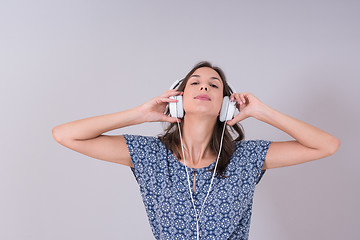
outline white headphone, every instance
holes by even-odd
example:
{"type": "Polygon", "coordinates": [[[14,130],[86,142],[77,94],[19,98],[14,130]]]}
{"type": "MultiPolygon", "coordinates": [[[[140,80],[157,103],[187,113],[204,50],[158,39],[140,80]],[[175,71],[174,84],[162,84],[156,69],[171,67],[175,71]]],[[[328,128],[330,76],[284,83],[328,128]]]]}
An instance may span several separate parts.
{"type": "MultiPolygon", "coordinates": [[[[221,139],[220,146],[220,150],[218,154],[215,167],[209,188],[208,192],[202,205],[201,210],[198,217],[193,198],[190,184],[189,175],[186,166],[185,157],[180,127],[178,119],[177,120],[181,143],[184,160],[184,166],[187,173],[188,181],[188,185],[194,211],[196,215],[197,235],[197,240],[199,240],[199,227],[198,223],[205,203],[208,196],[210,192],[212,184],[216,171],[219,158],[221,152],[224,132],[227,120],[231,120],[233,118],[236,107],[235,108],[236,101],[232,102],[228,96],[224,96],[220,113],[220,121],[224,123],[221,139]]],[[[171,102],[168,104],[170,111],[172,117],[182,118],[184,114],[182,96],[176,95],[178,96],[170,96],[170,98],[178,100],[177,102],[171,102]]],[[[174,82],[170,88],[170,90],[176,88],[184,79],[178,80],[174,82]]],[[[233,88],[228,84],[232,90],[233,88]]]]}
{"type": "MultiPolygon", "coordinates": [[[[232,119],[234,115],[236,107],[235,105],[237,101],[231,102],[229,96],[224,96],[221,109],[220,112],[219,120],[222,122],[232,119]]],[[[175,99],[179,101],[175,102],[170,102],[169,104],[169,108],[171,116],[172,117],[182,118],[184,115],[183,103],[182,96],[178,95],[174,96],[170,96],[171,99],[175,99]]],[[[170,90],[175,88],[185,79],[181,79],[174,82],[170,88],[170,90]]],[[[231,89],[233,89],[230,85],[231,84],[227,84],[229,85],[231,89]]]]}

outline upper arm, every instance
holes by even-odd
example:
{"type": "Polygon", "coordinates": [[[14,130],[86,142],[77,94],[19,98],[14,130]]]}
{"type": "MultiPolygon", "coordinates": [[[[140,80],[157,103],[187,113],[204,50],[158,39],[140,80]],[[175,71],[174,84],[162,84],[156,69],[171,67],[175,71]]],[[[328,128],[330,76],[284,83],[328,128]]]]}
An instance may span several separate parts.
{"type": "Polygon", "coordinates": [[[92,139],[84,140],[63,139],[60,141],[62,142],[58,141],[60,144],[73,150],[83,154],[97,159],[116,163],[121,164],[127,166],[133,167],[133,166],[128,148],[125,139],[123,135],[101,135],[92,139]]]}
{"type": "Polygon", "coordinates": [[[262,169],[267,169],[283,167],[299,164],[329,156],[334,153],[329,152],[325,152],[320,150],[307,147],[294,140],[294,141],[275,142],[271,142],[262,169]]]}

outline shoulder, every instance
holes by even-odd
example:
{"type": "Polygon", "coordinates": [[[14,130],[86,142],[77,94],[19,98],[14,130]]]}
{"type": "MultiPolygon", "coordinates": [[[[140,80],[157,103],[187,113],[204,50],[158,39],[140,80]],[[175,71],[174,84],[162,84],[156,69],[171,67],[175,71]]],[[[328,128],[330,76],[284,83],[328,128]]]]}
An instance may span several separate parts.
{"type": "Polygon", "coordinates": [[[262,140],[256,139],[258,140],[247,140],[235,141],[235,143],[236,149],[240,148],[249,149],[255,149],[255,148],[260,146],[265,147],[267,146],[272,142],[268,140],[262,140]]]}
{"type": "Polygon", "coordinates": [[[266,140],[244,140],[242,141],[237,141],[236,143],[235,158],[239,159],[237,164],[241,164],[239,165],[249,170],[250,168],[252,175],[255,179],[256,184],[258,184],[264,173],[263,167],[267,152],[272,141],[266,140]]]}
{"type": "Polygon", "coordinates": [[[162,144],[158,138],[153,136],[136,135],[130,134],[123,134],[124,137],[128,146],[134,148],[143,148],[147,146],[152,148],[154,150],[159,150],[159,146],[160,148],[162,144]]]}
{"type": "Polygon", "coordinates": [[[140,142],[144,144],[148,142],[150,142],[156,140],[157,138],[153,136],[136,135],[132,134],[123,134],[124,138],[130,142],[140,142]]]}
{"type": "Polygon", "coordinates": [[[235,153],[239,154],[244,152],[249,154],[250,153],[254,152],[259,153],[266,152],[268,149],[271,142],[272,141],[266,140],[262,140],[256,139],[258,140],[248,140],[236,141],[235,144],[235,153]]]}

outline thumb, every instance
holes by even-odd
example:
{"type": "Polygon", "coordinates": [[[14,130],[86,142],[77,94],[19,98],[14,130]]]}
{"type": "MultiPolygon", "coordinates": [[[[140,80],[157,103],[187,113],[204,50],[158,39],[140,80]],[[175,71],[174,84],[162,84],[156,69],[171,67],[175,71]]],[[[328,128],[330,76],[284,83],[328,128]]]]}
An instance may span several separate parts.
{"type": "Polygon", "coordinates": [[[177,119],[178,119],[180,123],[181,121],[181,119],[175,118],[177,117],[164,116],[163,121],[174,123],[178,122],[177,121],[177,119]]]}
{"type": "Polygon", "coordinates": [[[232,126],[241,121],[247,118],[243,112],[241,112],[235,116],[232,120],[227,121],[227,124],[231,126],[232,126]]]}

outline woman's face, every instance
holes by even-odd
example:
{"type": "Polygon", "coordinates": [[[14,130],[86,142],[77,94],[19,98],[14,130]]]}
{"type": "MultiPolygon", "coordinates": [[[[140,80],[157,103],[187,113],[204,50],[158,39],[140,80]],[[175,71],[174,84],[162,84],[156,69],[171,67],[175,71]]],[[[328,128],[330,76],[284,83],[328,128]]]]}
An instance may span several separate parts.
{"type": "Polygon", "coordinates": [[[223,84],[222,80],[217,72],[211,68],[207,67],[201,67],[196,70],[190,77],[185,87],[183,97],[183,101],[184,111],[188,114],[197,114],[213,116],[218,116],[221,108],[223,97],[223,84]]]}

